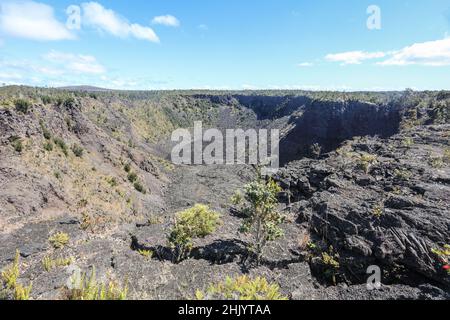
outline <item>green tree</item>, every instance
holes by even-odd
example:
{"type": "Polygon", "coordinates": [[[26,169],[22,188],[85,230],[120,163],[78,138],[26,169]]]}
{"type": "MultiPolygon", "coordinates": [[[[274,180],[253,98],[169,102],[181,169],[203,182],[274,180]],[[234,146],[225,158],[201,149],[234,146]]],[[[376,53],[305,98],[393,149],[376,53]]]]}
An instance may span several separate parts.
{"type": "Polygon", "coordinates": [[[273,241],[280,237],[284,234],[279,225],[284,221],[283,215],[278,212],[277,207],[278,203],[277,196],[281,189],[279,185],[271,179],[266,181],[259,177],[256,181],[252,182],[244,187],[244,192],[243,196],[234,196],[234,205],[242,205],[241,210],[245,217],[240,232],[248,233],[253,236],[253,241],[249,246],[256,256],[256,261],[259,266],[264,248],[268,242],[273,241]]]}

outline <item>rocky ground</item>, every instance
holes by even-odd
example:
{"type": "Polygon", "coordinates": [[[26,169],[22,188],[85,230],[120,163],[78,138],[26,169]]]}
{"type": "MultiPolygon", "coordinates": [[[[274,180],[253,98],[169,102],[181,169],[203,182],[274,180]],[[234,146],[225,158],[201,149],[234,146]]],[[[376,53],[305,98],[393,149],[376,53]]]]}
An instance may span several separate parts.
{"type": "Polygon", "coordinates": [[[24,113],[16,110],[11,101],[20,95],[3,91],[0,116],[0,269],[11,264],[17,249],[21,255],[19,283],[32,283],[31,299],[64,299],[69,278],[78,268],[86,273],[94,268],[99,281],[128,282],[130,299],[193,299],[195,291],[234,275],[247,274],[264,277],[279,284],[282,292],[292,299],[450,299],[450,277],[443,268],[444,262],[435,252],[450,242],[450,146],[448,116],[431,121],[435,110],[430,105],[388,102],[321,102],[314,97],[266,97],[247,95],[170,95],[130,98],[107,92],[96,97],[77,94],[70,104],[41,101],[27,91],[33,102],[31,110],[24,113]],[[287,217],[282,227],[286,236],[268,245],[260,267],[250,263],[246,249],[247,236],[238,232],[242,221],[230,202],[231,195],[255,177],[254,168],[247,166],[174,166],[167,159],[169,147],[167,137],[175,127],[189,127],[198,116],[210,125],[220,127],[278,127],[283,131],[282,149],[285,165],[274,178],[282,187],[279,210],[287,217]],[[214,234],[197,241],[188,258],[177,265],[171,262],[166,236],[175,213],[198,203],[207,204],[222,215],[223,224],[214,234]],[[367,268],[375,264],[382,269],[382,289],[371,291],[366,289],[367,268]],[[73,259],[71,264],[46,270],[43,263],[44,257],[73,259]],[[58,231],[69,235],[69,242],[62,248],[55,248],[48,239],[58,231]],[[324,251],[340,264],[332,268],[322,260],[324,251]],[[130,172],[134,172],[145,191],[139,191],[129,179],[130,172]],[[73,150],[75,145],[82,146],[84,153],[78,157],[73,150]],[[314,142],[320,145],[322,152],[309,152],[314,142]],[[64,140],[67,152],[55,139],[64,140]],[[16,143],[19,138],[23,149],[18,150],[16,143]],[[43,148],[50,141],[54,149],[43,148]]]}

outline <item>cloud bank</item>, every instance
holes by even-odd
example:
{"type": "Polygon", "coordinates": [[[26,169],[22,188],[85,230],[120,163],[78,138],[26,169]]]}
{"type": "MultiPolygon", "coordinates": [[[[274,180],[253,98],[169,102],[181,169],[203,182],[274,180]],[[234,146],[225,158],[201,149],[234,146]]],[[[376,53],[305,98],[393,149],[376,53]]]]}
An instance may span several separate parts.
{"type": "Polygon", "coordinates": [[[7,2],[0,4],[0,31],[6,35],[21,38],[40,41],[53,41],[74,39],[75,37],[65,26],[65,25],[57,20],[54,15],[54,11],[52,7],[45,4],[29,1],[24,2],[7,2]]]}

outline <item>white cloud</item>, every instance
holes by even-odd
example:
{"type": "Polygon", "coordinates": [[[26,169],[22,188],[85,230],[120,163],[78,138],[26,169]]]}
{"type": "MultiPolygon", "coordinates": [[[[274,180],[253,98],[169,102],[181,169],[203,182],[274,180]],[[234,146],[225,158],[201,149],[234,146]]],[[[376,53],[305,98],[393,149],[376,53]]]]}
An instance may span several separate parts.
{"type": "Polygon", "coordinates": [[[368,60],[373,59],[382,58],[386,56],[386,53],[382,52],[374,52],[354,51],[348,51],[350,52],[346,52],[334,54],[328,54],[325,58],[326,60],[334,62],[340,62],[344,65],[355,64],[361,64],[363,60],[368,60]]]}
{"type": "Polygon", "coordinates": [[[82,4],[83,12],[83,16],[82,23],[95,28],[99,30],[121,38],[132,37],[153,42],[159,42],[159,39],[155,32],[151,28],[137,24],[130,24],[126,19],[121,17],[112,10],[104,8],[102,5],[96,2],[88,2],[82,4]]]}
{"type": "Polygon", "coordinates": [[[61,65],[68,70],[80,74],[102,74],[106,72],[106,68],[98,62],[95,57],[87,55],[74,54],[70,53],[64,53],[55,51],[51,51],[43,57],[50,61],[61,65]]]}
{"type": "Polygon", "coordinates": [[[163,16],[157,16],[152,19],[152,23],[155,24],[163,25],[172,27],[176,27],[180,26],[180,24],[179,20],[175,17],[171,15],[165,15],[163,16]]]}
{"type": "Polygon", "coordinates": [[[392,52],[390,57],[386,60],[378,63],[379,65],[392,66],[418,65],[431,66],[445,66],[450,65],[450,38],[446,38],[442,40],[432,41],[421,43],[417,43],[397,51],[392,52]]]}
{"type": "Polygon", "coordinates": [[[382,52],[375,52],[353,51],[334,54],[328,54],[325,58],[327,61],[340,62],[344,65],[355,64],[360,64],[366,60],[386,58],[376,63],[377,65],[388,66],[405,66],[410,65],[433,66],[450,66],[450,37],[446,37],[441,40],[431,41],[420,43],[416,43],[410,46],[397,50],[382,52]]]}
{"type": "Polygon", "coordinates": [[[17,2],[6,2],[0,5],[0,31],[7,35],[16,37],[42,41],[49,41],[73,39],[74,35],[61,23],[55,18],[53,8],[45,4],[31,1],[19,1],[17,2]]]}
{"type": "Polygon", "coordinates": [[[199,24],[201,25],[197,26],[198,29],[204,31],[208,31],[209,29],[209,27],[208,26],[204,24],[199,24]]]}
{"type": "Polygon", "coordinates": [[[298,67],[310,67],[314,66],[314,64],[310,62],[305,62],[297,64],[298,67]]]}

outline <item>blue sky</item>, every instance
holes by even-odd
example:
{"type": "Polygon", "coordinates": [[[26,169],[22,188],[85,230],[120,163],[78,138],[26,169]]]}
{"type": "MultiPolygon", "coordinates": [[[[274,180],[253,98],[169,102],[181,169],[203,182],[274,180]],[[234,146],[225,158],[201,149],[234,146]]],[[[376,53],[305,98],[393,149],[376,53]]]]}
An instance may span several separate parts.
{"type": "Polygon", "coordinates": [[[446,0],[410,1],[394,0],[319,0],[315,1],[305,0],[147,0],[80,2],[73,0],[56,1],[52,0],[20,1],[0,0],[0,83],[45,86],[90,85],[121,89],[269,89],[355,90],[450,89],[450,3],[446,0]],[[367,13],[369,5],[376,5],[380,12],[381,29],[368,29],[367,22],[374,12],[367,13]],[[72,5],[79,9],[80,25],[67,25],[68,16],[65,10],[72,5]]]}

